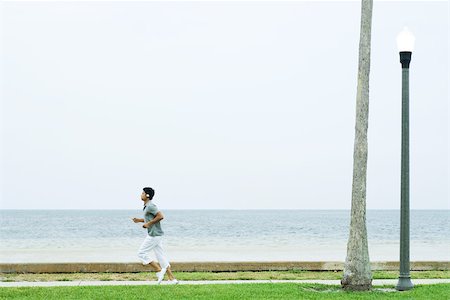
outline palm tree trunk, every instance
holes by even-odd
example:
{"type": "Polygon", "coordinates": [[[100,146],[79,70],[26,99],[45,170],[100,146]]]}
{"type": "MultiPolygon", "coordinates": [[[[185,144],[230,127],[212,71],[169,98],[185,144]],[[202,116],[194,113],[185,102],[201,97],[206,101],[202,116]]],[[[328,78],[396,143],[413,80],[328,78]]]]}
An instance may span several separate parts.
{"type": "Polygon", "coordinates": [[[368,146],[367,139],[369,104],[369,84],[370,62],[371,32],[372,10],[373,4],[373,0],[362,0],[359,54],[358,81],[357,87],[356,110],[355,142],[354,147],[351,216],[350,232],[347,247],[347,255],[344,267],[344,274],[341,283],[343,288],[351,290],[371,290],[372,278],[368,249],[366,222],[366,185],[367,163],[368,146]]]}

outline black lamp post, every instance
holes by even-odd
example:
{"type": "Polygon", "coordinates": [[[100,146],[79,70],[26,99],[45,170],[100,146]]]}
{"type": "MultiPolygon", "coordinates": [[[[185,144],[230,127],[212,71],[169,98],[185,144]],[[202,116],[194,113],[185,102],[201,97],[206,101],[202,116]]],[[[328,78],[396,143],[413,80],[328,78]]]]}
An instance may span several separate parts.
{"type": "Polygon", "coordinates": [[[397,42],[400,54],[400,60],[402,67],[402,129],[401,133],[402,137],[401,148],[401,192],[400,249],[400,271],[398,283],[396,289],[400,291],[409,290],[413,288],[410,275],[410,247],[409,243],[410,239],[409,225],[410,219],[409,194],[410,190],[409,183],[409,67],[415,39],[411,32],[405,27],[403,31],[398,35],[397,42]]]}

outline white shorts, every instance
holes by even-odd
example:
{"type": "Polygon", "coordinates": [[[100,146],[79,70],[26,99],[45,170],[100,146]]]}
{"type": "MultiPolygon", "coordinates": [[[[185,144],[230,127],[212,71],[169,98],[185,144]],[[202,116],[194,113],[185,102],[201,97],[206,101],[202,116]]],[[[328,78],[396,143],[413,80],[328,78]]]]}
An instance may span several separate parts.
{"type": "Polygon", "coordinates": [[[141,261],[143,265],[146,265],[153,261],[149,255],[151,250],[153,250],[157,260],[162,268],[171,267],[164,253],[162,245],[162,236],[151,236],[147,235],[138,252],[138,256],[141,261]]]}

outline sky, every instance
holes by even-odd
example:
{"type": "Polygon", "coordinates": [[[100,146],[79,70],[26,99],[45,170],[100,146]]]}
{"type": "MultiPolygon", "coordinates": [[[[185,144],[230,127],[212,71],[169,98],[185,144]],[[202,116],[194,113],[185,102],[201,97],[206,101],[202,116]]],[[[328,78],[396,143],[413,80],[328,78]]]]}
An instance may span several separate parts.
{"type": "MultiPolygon", "coordinates": [[[[350,209],[351,194],[360,18],[360,1],[273,1],[229,2],[207,1],[70,2],[4,1],[1,5],[0,41],[1,59],[1,138],[0,209],[135,209],[141,207],[140,193],[145,185],[156,190],[154,201],[161,209],[350,209]]],[[[373,11],[368,142],[367,209],[400,209],[401,69],[395,36],[406,26],[417,37],[410,70],[410,203],[412,209],[449,209],[449,1],[384,2],[375,0],[373,11]]]]}

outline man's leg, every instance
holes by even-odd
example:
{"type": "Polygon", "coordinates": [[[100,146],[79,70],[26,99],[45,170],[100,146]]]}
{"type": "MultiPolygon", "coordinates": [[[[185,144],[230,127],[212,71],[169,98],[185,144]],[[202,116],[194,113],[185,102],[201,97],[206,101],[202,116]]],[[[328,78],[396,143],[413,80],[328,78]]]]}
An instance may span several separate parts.
{"type": "Polygon", "coordinates": [[[157,272],[161,271],[161,267],[149,257],[149,252],[157,245],[156,241],[153,237],[147,236],[141,246],[138,252],[138,256],[140,260],[141,260],[143,265],[149,265],[153,267],[157,272]]]}
{"type": "Polygon", "coordinates": [[[167,273],[169,280],[174,280],[175,278],[173,275],[173,273],[171,271],[170,265],[167,269],[166,273],[167,273]]]}
{"type": "Polygon", "coordinates": [[[162,245],[162,241],[160,238],[159,241],[155,247],[153,249],[156,257],[161,267],[166,269],[166,272],[169,278],[169,280],[173,280],[176,278],[172,275],[174,274],[171,272],[170,264],[165,255],[164,252],[162,245]]]}
{"type": "Polygon", "coordinates": [[[160,272],[161,270],[161,268],[159,264],[153,261],[148,264],[148,265],[152,266],[156,272],[160,272]]]}

